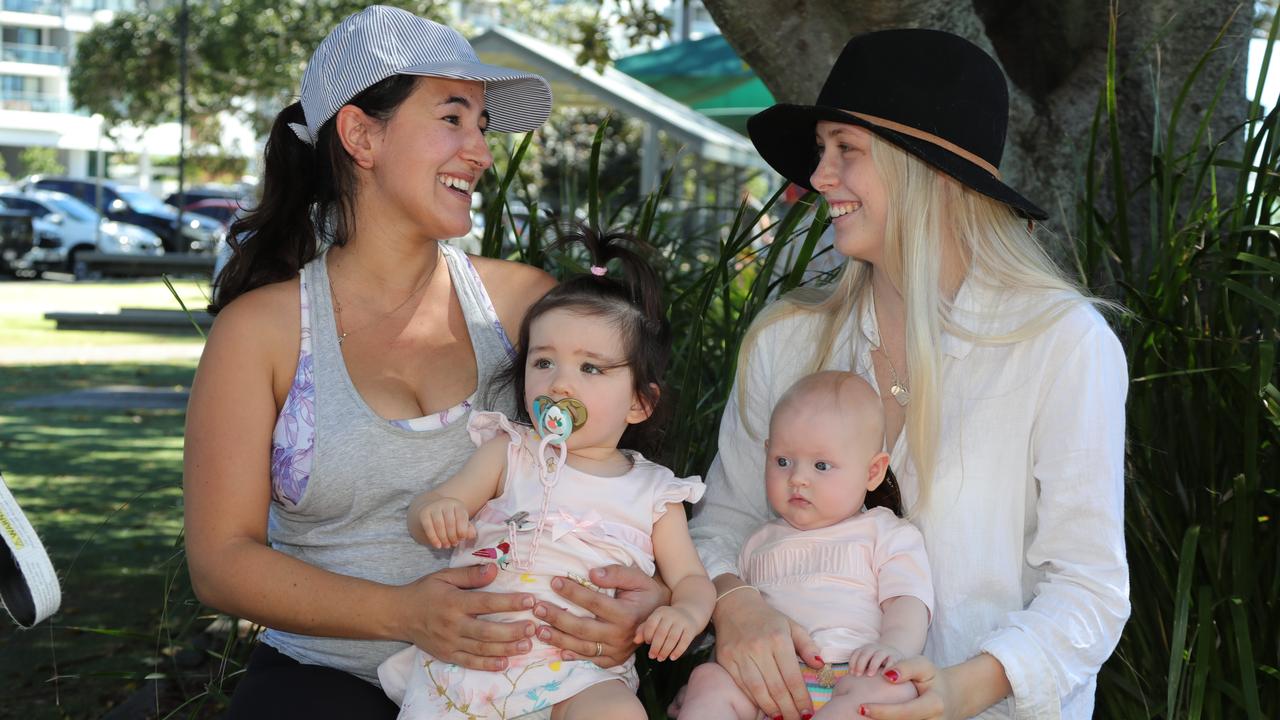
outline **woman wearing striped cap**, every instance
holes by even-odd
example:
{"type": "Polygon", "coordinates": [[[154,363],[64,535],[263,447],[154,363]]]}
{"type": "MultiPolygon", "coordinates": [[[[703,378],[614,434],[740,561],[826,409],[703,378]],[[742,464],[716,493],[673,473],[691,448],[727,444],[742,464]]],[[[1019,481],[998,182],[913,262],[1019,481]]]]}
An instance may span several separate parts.
{"type": "MultiPolygon", "coordinates": [[[[408,642],[466,668],[499,670],[529,642],[534,623],[496,623],[476,616],[532,607],[532,595],[465,592],[493,581],[492,564],[448,570],[449,551],[416,545],[406,527],[406,508],[413,495],[455,473],[474,448],[465,430],[471,409],[514,411],[489,405],[489,383],[513,351],[506,328],[518,328],[527,308],[554,283],[548,274],[514,263],[469,256],[440,241],[469,232],[473,188],[492,163],[484,132],[530,132],[545,122],[551,107],[550,89],[542,77],[482,63],[460,33],[393,7],[374,6],[347,18],[318,46],[304,72],[300,100],[279,113],[267,142],[260,203],[233,226],[234,255],[218,280],[211,311],[218,314],[193,383],[186,436],[185,475],[186,541],[192,585],[203,603],[266,627],[232,700],[231,717],[393,717],[397,709],[376,685],[376,666],[408,642]]],[[[614,599],[573,582],[561,582],[564,598],[595,613],[595,618],[576,618],[552,604],[537,604],[553,644],[607,666],[632,656],[635,628],[662,601],[662,587],[638,570],[614,566],[591,574],[595,585],[618,589],[614,599]]]]}

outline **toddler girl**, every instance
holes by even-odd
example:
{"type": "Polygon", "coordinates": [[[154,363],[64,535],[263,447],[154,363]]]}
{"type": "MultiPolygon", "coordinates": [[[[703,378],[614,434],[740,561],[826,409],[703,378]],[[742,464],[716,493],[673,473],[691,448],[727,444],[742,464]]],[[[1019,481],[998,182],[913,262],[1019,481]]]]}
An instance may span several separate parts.
{"type": "MultiPolygon", "coordinates": [[[[527,311],[510,380],[533,428],[494,412],[475,413],[468,426],[478,449],[458,474],[415,499],[409,510],[410,531],[421,544],[456,547],[452,567],[493,561],[501,570],[487,591],[528,593],[564,604],[547,583],[563,575],[587,584],[588,569],[616,563],[639,566],[651,575],[656,566],[672,590],[671,605],[658,608],[637,630],[636,642],[649,642],[651,658],[678,658],[709,621],[716,594],[688,535],[683,501],[697,502],[705,490],[699,478],[681,478],[639,454],[661,426],[661,380],[670,356],[670,336],[655,272],[619,242],[625,235],[579,235],[592,257],[591,271],[557,286],[527,311]],[[623,280],[611,278],[604,267],[612,259],[622,267],[623,280]]],[[[513,718],[539,712],[550,718],[646,718],[635,692],[638,683],[633,661],[603,669],[588,659],[563,661],[558,649],[532,637],[529,653],[513,658],[502,672],[477,671],[444,662],[412,646],[381,664],[378,675],[386,694],[401,704],[400,718],[513,718]]],[[[492,620],[529,620],[530,612],[485,616],[492,620]]]]}
{"type": "MultiPolygon", "coordinates": [[[[931,576],[920,531],[897,515],[902,511],[883,446],[884,422],[880,398],[864,380],[849,372],[825,371],[802,378],[786,392],[775,407],[770,420],[765,477],[767,499],[779,518],[762,526],[744,543],[737,565],[745,584],[729,589],[718,600],[733,592],[758,592],[774,607],[802,626],[821,649],[814,662],[823,664],[821,672],[800,660],[818,718],[855,718],[864,702],[901,702],[916,697],[912,685],[890,685],[878,671],[922,651],[933,603],[931,576]]],[[[694,668],[679,714],[681,718],[754,720],[762,713],[726,670],[712,661],[694,668]]]]}

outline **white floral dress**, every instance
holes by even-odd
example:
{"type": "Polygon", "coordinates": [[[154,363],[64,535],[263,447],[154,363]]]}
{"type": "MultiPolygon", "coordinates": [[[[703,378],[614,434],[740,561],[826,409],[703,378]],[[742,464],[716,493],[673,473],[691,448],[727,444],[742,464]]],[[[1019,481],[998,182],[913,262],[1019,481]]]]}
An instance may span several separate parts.
{"type": "MultiPolygon", "coordinates": [[[[548,584],[554,577],[586,578],[591,568],[614,564],[634,565],[652,576],[655,568],[651,538],[653,524],[674,504],[699,501],[705,489],[699,477],[679,478],[666,468],[632,452],[633,468],[618,478],[594,476],[567,466],[558,468],[543,517],[544,491],[537,464],[538,438],[530,428],[514,424],[500,413],[485,412],[472,414],[468,428],[477,445],[504,432],[510,437],[503,494],[487,503],[474,518],[478,538],[456,548],[451,561],[452,568],[493,561],[501,568],[496,580],[482,590],[490,592],[527,592],[582,616],[590,613],[557,595],[548,584]]],[[[444,662],[413,646],[397,653],[379,666],[378,675],[384,691],[401,705],[400,718],[510,719],[551,707],[597,683],[619,679],[634,690],[638,683],[632,660],[605,670],[588,661],[560,661],[559,649],[534,638],[531,652],[512,658],[503,672],[476,671],[444,662]]],[[[495,621],[533,620],[531,611],[485,615],[495,621]]]]}

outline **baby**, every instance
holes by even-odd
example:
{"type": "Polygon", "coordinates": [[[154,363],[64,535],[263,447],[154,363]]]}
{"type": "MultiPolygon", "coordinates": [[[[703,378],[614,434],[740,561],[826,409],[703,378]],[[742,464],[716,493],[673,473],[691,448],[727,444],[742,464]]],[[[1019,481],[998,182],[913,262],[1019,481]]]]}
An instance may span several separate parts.
{"type": "MultiPolygon", "coordinates": [[[[645,458],[670,396],[660,386],[671,353],[670,336],[656,272],[629,246],[630,236],[617,232],[602,235],[585,231],[564,240],[582,242],[593,260],[590,271],[556,286],[526,312],[510,377],[529,426],[496,412],[474,412],[467,426],[479,448],[456,475],[418,496],[409,508],[409,531],[423,545],[456,547],[453,567],[489,561],[501,570],[485,592],[525,592],[564,605],[548,584],[556,577],[569,577],[590,586],[589,569],[614,564],[634,565],[652,576],[656,567],[671,588],[671,604],[657,608],[636,631],[634,641],[648,643],[650,659],[678,659],[709,621],[716,594],[689,536],[683,502],[700,500],[704,489],[699,477],[684,478],[645,458]],[[620,277],[611,276],[605,265],[611,261],[621,267],[620,277]]],[[[587,657],[565,660],[560,649],[533,637],[528,652],[511,658],[503,672],[474,670],[450,664],[412,646],[392,656],[377,669],[383,690],[401,706],[400,720],[498,720],[538,713],[560,720],[583,718],[643,720],[647,715],[635,692],[639,680],[632,660],[606,669],[587,657]]],[[[526,621],[534,617],[528,612],[485,616],[496,621],[526,621]]],[[[585,616],[588,610],[572,605],[569,612],[585,616]]]]}
{"type": "MultiPolygon", "coordinates": [[[[779,400],[770,420],[765,477],[767,499],[779,518],[762,526],[746,541],[738,560],[739,573],[747,584],[726,592],[759,592],[770,605],[803,626],[820,648],[821,672],[800,663],[818,718],[857,717],[860,704],[904,702],[916,696],[911,684],[892,685],[878,671],[922,651],[933,604],[931,576],[920,531],[897,515],[901,508],[863,507],[868,495],[891,477],[884,446],[884,421],[880,398],[864,380],[849,372],[824,371],[800,379],[779,400]]],[[[762,713],[721,665],[711,661],[694,669],[680,712],[681,718],[755,720],[762,713]]]]}

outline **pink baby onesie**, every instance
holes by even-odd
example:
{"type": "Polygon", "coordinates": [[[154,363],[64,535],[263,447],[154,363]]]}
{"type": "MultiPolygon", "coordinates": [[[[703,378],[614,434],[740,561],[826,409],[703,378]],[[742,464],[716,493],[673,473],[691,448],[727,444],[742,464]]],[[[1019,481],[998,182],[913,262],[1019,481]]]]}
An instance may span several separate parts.
{"type": "Polygon", "coordinates": [[[922,535],[916,527],[883,507],[871,509],[828,527],[801,531],[780,518],[763,525],[745,543],[739,555],[739,570],[744,581],[757,588],[770,606],[801,624],[820,647],[819,655],[828,663],[846,663],[855,649],[880,638],[883,601],[898,596],[913,596],[920,599],[933,615],[934,600],[932,581],[922,535]]]}
{"type": "MultiPolygon", "coordinates": [[[[478,537],[457,547],[452,557],[451,568],[495,561],[501,570],[485,592],[526,592],[583,616],[589,613],[556,594],[548,583],[556,577],[586,578],[591,568],[613,564],[634,565],[651,575],[656,571],[651,538],[653,525],[672,505],[700,500],[705,489],[699,477],[678,478],[668,469],[631,452],[632,470],[619,477],[597,477],[567,466],[561,467],[550,497],[545,519],[540,516],[544,491],[536,464],[539,440],[530,427],[516,425],[497,412],[474,412],[467,426],[476,445],[505,433],[510,436],[503,494],[487,503],[473,519],[478,537]],[[520,569],[529,557],[539,521],[544,524],[531,569],[520,569]]],[[[547,708],[599,682],[621,680],[634,690],[639,685],[632,661],[606,670],[589,661],[559,661],[559,649],[534,638],[531,652],[510,659],[505,672],[474,671],[442,661],[414,647],[400,651],[380,665],[377,672],[384,691],[401,705],[400,718],[508,719],[547,708]]],[[[534,619],[530,611],[483,616],[494,621],[520,621],[534,619]]]]}

